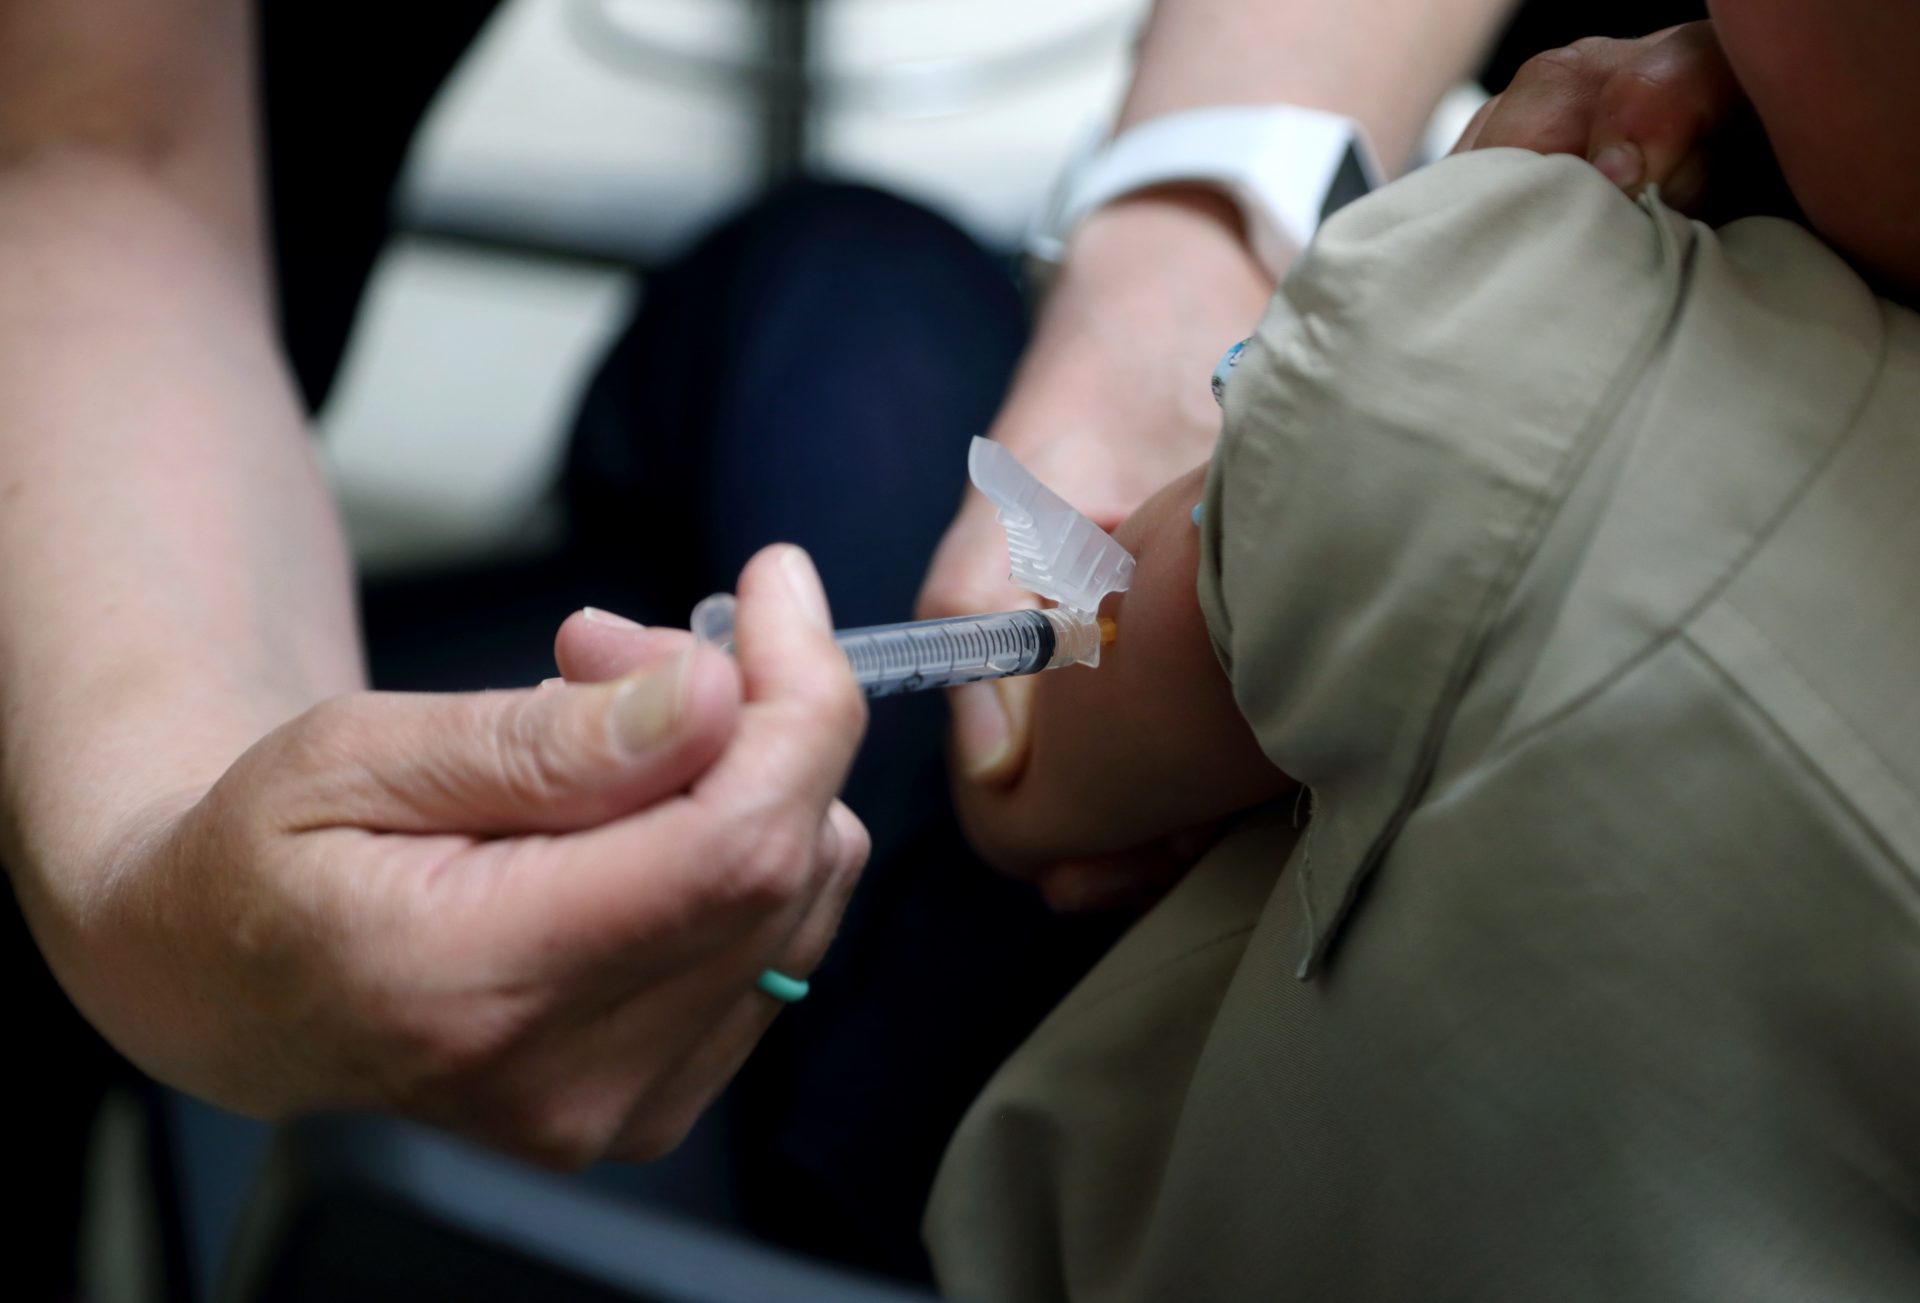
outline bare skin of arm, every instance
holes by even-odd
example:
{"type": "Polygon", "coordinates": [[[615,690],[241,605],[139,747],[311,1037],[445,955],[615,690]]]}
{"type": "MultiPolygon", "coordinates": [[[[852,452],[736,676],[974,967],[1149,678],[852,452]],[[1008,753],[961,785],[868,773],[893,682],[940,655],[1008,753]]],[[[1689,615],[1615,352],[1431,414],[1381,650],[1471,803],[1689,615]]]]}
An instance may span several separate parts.
{"type": "Polygon", "coordinates": [[[1204,466],[1172,482],[1121,525],[1115,536],[1138,557],[1131,590],[1111,598],[1103,613],[1116,620],[1118,635],[1097,669],[1071,668],[1034,678],[1031,751],[1017,780],[1002,787],[962,787],[961,812],[968,835],[995,865],[1011,871],[1119,854],[1171,837],[1199,836],[1217,820],[1285,793],[1294,784],[1267,760],[1234,703],[1229,680],[1214,653],[1196,595],[1200,534],[1190,517],[1204,482],[1204,466]]]}
{"type": "Polygon", "coordinates": [[[258,736],[321,699],[362,686],[346,554],[297,404],[273,345],[256,172],[249,5],[237,0],[8,0],[0,6],[0,432],[0,719],[4,720],[7,855],[29,900],[86,896],[101,884],[32,866],[107,866],[149,810],[191,802],[258,736]]]}

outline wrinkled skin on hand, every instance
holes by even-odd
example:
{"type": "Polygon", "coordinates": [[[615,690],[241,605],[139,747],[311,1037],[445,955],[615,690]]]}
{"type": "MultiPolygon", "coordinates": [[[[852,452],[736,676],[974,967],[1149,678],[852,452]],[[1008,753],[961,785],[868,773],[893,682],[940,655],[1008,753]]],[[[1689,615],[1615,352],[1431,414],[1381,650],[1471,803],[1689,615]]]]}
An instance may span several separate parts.
{"type": "Polygon", "coordinates": [[[765,966],[803,977],[819,963],[868,851],[864,828],[834,797],[864,726],[864,703],[835,645],[819,581],[798,549],[773,548],[756,559],[741,578],[737,662],[678,631],[598,628],[576,616],[560,633],[558,656],[573,682],[524,691],[453,695],[354,694],[311,709],[249,749],[200,801],[126,845],[117,883],[96,903],[86,930],[92,956],[75,996],[112,1039],[161,1079],[238,1110],[270,1117],[338,1107],[381,1109],[430,1123],[544,1164],[570,1169],[606,1157],[648,1160],[671,1149],[740,1064],[780,1007],[753,986],[765,966]]]}

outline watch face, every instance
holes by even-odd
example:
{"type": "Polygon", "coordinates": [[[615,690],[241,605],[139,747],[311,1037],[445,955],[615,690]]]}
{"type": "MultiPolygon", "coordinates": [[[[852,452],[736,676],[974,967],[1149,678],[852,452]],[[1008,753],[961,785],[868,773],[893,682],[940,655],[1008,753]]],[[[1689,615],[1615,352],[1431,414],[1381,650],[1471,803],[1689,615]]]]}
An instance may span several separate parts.
{"type": "Polygon", "coordinates": [[[1344,206],[1370,192],[1373,186],[1369,176],[1369,170],[1355,143],[1348,143],[1340,164],[1329,184],[1320,213],[1322,223],[1344,206]]]}

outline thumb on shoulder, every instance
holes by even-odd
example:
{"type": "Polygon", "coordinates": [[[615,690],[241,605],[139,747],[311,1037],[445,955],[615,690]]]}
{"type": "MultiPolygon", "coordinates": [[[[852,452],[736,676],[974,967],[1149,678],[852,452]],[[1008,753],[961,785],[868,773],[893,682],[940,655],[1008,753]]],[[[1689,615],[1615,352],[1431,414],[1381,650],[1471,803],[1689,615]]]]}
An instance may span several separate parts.
{"type": "Polygon", "coordinates": [[[1715,138],[1742,109],[1745,99],[1708,22],[1686,24],[1639,48],[1627,65],[1614,71],[1601,90],[1588,150],[1588,160],[1624,190],[1634,195],[1650,185],[1659,185],[1668,204],[1682,211],[1694,211],[1704,199],[1715,138]]]}

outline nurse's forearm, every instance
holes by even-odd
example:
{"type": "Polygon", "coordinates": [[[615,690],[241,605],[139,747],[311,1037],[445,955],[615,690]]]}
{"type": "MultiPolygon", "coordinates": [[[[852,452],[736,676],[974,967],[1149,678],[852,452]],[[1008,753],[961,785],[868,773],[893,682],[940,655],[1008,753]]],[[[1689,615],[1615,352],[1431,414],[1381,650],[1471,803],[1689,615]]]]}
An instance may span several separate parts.
{"type": "Polygon", "coordinates": [[[1440,96],[1469,73],[1513,0],[1159,0],[1141,45],[1138,71],[1123,112],[1123,124],[1179,109],[1216,104],[1253,104],[1280,101],[1343,113],[1364,123],[1389,169],[1398,170],[1407,160],[1440,96]]]}
{"type": "Polygon", "coordinates": [[[361,681],[347,564],[336,523],[272,338],[256,200],[244,0],[17,0],[0,10],[0,852],[23,895],[83,893],[140,812],[191,800],[268,727],[361,681]],[[31,68],[59,53],[62,80],[39,79],[31,68]]]}

